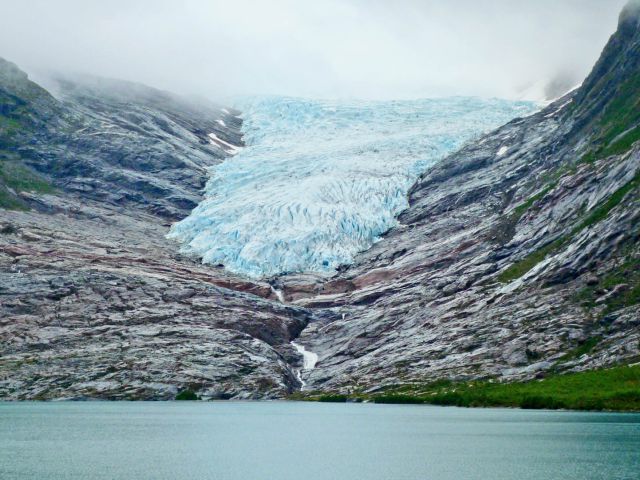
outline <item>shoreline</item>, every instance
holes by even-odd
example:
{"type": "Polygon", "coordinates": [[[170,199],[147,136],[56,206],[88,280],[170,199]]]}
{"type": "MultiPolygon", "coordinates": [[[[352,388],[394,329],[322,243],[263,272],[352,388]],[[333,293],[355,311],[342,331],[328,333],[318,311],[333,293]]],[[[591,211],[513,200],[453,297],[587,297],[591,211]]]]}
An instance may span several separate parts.
{"type": "Polygon", "coordinates": [[[422,384],[418,383],[399,385],[376,392],[358,392],[347,394],[336,392],[299,392],[290,396],[292,400],[341,403],[412,404],[420,405],[451,406],[470,408],[509,408],[530,410],[640,412],[640,365],[634,363],[604,369],[549,376],[544,378],[518,382],[497,382],[492,379],[457,382],[442,380],[422,384]]]}

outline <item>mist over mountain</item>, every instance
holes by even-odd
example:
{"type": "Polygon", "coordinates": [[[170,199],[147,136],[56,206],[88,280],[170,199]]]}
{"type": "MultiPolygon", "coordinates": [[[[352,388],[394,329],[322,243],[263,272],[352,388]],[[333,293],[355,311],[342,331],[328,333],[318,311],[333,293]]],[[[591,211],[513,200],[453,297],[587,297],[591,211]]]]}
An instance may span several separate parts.
{"type": "Polygon", "coordinates": [[[245,94],[276,94],[311,97],[349,97],[384,99],[469,95],[538,100],[556,97],[584,79],[609,35],[613,32],[623,0],[517,0],[405,0],[397,2],[354,0],[330,0],[319,3],[288,0],[260,1],[189,0],[182,2],[160,0],[152,3],[139,0],[101,2],[28,0],[19,2],[4,2],[0,42],[3,56],[29,70],[52,69],[67,72],[75,71],[132,80],[180,93],[197,94],[216,99],[245,94]]]}
{"type": "Polygon", "coordinates": [[[0,480],[280,479],[596,480],[638,478],[640,443],[640,0],[596,0],[181,0],[56,0],[4,0],[0,13],[0,432],[0,480]]]}

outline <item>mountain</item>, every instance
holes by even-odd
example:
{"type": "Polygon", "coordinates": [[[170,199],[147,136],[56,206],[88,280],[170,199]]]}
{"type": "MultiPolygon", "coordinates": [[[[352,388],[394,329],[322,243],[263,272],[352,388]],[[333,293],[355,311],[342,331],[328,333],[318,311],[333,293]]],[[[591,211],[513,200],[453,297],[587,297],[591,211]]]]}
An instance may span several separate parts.
{"type": "Polygon", "coordinates": [[[240,120],[234,110],[182,98],[139,85],[88,77],[47,79],[48,91],[36,84],[13,64],[3,60],[0,64],[1,131],[0,166],[0,302],[0,397],[18,399],[83,398],[93,397],[115,399],[142,398],[173,399],[180,390],[196,390],[205,397],[281,397],[300,387],[292,365],[299,360],[289,343],[309,321],[306,310],[263,299],[274,295],[267,283],[249,282],[177,254],[177,247],[165,238],[171,221],[186,216],[198,202],[207,177],[206,169],[229,156],[227,145],[241,145],[240,120]]]}
{"type": "Polygon", "coordinates": [[[640,2],[632,0],[622,12],[618,28],[583,85],[534,115],[513,121],[467,145],[427,170],[410,190],[408,207],[382,239],[333,275],[291,274],[251,281],[182,254],[166,237],[170,223],[185,217],[200,200],[208,166],[220,163],[242,144],[238,111],[123,82],[85,77],[56,77],[36,84],[10,62],[0,61],[0,395],[1,399],[92,398],[127,399],[168,399],[189,390],[204,398],[279,398],[301,389],[298,373],[304,362],[291,340],[319,356],[314,369],[301,372],[307,390],[343,393],[355,390],[373,392],[389,386],[431,382],[439,379],[511,381],[634,363],[640,359],[640,178],[639,114],[640,2]]]}
{"type": "Polygon", "coordinates": [[[226,113],[219,107],[202,102],[189,101],[170,94],[127,82],[87,77],[65,78],[48,78],[49,89],[56,94],[56,99],[46,90],[31,81],[14,65],[2,60],[0,64],[2,79],[3,119],[7,126],[5,131],[8,143],[3,150],[4,155],[52,179],[61,188],[69,192],[82,192],[83,197],[114,205],[139,205],[167,219],[183,218],[199,201],[206,167],[219,162],[229,154],[210,140],[209,133],[215,132],[228,142],[239,143],[241,121],[232,113],[226,113]],[[217,120],[225,122],[224,128],[217,120]]]}
{"type": "Polygon", "coordinates": [[[540,377],[552,372],[572,372],[638,361],[640,349],[640,148],[634,142],[638,139],[640,34],[640,9],[634,1],[621,13],[619,26],[584,85],[533,116],[515,120],[430,168],[410,190],[408,209],[400,215],[400,225],[357,259],[356,263],[328,282],[310,283],[306,278],[281,280],[285,297],[309,308],[323,308],[336,314],[304,330],[300,342],[319,355],[319,363],[307,380],[311,389],[346,391],[353,388],[374,389],[390,384],[432,381],[441,378],[460,380],[483,378],[514,380],[540,377]]]}

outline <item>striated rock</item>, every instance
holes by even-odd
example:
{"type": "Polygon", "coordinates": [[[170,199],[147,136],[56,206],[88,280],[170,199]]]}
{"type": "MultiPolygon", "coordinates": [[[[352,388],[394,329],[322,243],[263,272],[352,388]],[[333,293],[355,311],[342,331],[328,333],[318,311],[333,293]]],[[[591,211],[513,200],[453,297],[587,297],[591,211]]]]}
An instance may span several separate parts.
{"type": "MultiPolygon", "coordinates": [[[[279,398],[299,387],[293,368],[282,355],[290,349],[289,343],[306,325],[310,316],[305,310],[274,303],[241,291],[242,281],[177,256],[164,238],[167,229],[153,222],[153,217],[116,216],[108,226],[95,217],[107,216],[110,212],[98,205],[81,206],[79,219],[62,215],[48,216],[35,212],[2,212],[4,216],[44,239],[29,250],[19,248],[22,237],[16,234],[3,235],[0,241],[0,397],[12,399],[87,398],[172,399],[178,391],[188,387],[206,397],[253,398],[279,398]],[[61,239],[57,232],[70,232],[70,239],[61,239]],[[239,290],[226,289],[227,282],[239,290]]],[[[246,290],[256,289],[255,285],[247,285],[246,290]]]]}

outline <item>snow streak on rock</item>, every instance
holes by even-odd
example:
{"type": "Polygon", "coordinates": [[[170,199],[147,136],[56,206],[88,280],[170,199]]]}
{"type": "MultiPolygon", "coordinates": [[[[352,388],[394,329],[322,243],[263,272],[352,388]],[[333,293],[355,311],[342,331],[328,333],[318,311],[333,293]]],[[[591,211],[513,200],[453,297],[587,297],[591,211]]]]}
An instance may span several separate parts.
{"type": "Polygon", "coordinates": [[[406,193],[421,172],[471,139],[518,116],[526,115],[536,109],[533,103],[458,97],[454,98],[380,102],[344,102],[318,101],[279,97],[260,97],[246,100],[237,106],[243,111],[246,148],[234,157],[212,168],[204,199],[191,215],[173,227],[170,236],[181,241],[185,252],[201,256],[205,263],[222,264],[231,271],[253,277],[300,271],[331,271],[341,264],[349,264],[357,252],[368,248],[387,230],[395,224],[395,218],[407,205],[406,193]]]}

